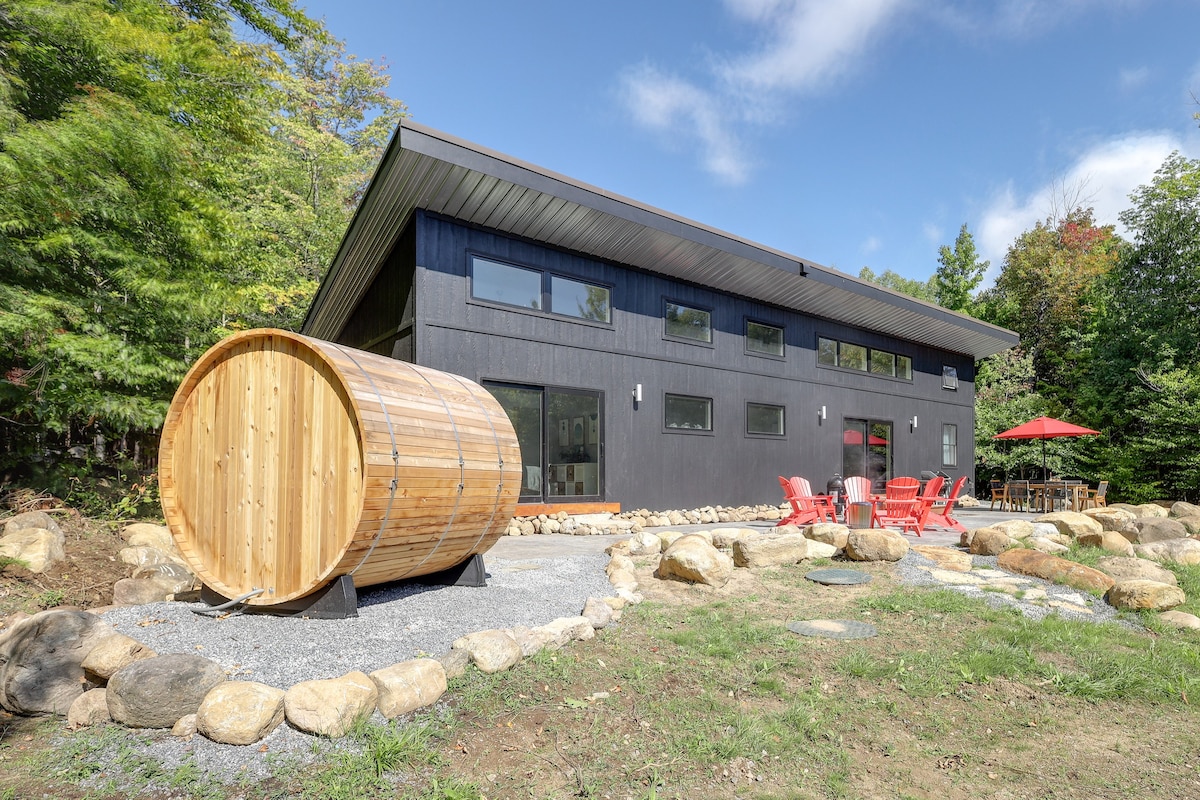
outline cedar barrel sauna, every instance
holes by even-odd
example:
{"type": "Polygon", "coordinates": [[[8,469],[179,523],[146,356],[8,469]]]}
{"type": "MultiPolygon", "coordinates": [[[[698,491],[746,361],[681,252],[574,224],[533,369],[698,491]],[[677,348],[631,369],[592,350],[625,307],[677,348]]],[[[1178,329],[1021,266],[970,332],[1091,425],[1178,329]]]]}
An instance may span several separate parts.
{"type": "Polygon", "coordinates": [[[177,545],[196,574],[211,590],[232,599],[262,588],[247,604],[268,607],[308,595],[347,574],[357,587],[437,573],[488,550],[502,534],[513,513],[519,492],[521,465],[518,441],[506,413],[485,389],[465,378],[281,330],[259,329],[235,334],[209,349],[189,371],[173,399],[164,426],[160,448],[160,484],[164,514],[177,545]]]}

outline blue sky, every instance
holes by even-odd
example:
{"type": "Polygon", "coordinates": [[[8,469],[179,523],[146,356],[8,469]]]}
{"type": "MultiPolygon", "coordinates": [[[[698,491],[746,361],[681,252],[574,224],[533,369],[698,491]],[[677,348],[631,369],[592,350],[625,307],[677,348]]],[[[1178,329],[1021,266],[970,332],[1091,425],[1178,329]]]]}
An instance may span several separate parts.
{"type": "Polygon", "coordinates": [[[1192,115],[1200,109],[1200,2],[1133,0],[689,0],[578,2],[567,0],[298,0],[357,56],[387,61],[392,95],[406,103],[414,121],[659,208],[854,275],[864,266],[923,280],[935,272],[938,246],[951,243],[965,221],[994,274],[1014,236],[1076,199],[1095,208],[1098,220],[1116,224],[1132,188],[1147,182],[1172,149],[1200,158],[1200,132],[1192,115]]]}

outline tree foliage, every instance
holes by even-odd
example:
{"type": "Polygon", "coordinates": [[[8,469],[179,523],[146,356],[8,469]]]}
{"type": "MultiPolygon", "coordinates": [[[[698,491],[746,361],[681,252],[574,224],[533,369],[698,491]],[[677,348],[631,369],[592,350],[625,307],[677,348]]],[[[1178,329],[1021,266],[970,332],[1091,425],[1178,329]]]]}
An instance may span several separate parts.
{"type": "Polygon", "coordinates": [[[974,294],[991,262],[980,260],[973,238],[965,222],[961,227],[953,248],[944,245],[939,248],[938,267],[931,281],[934,300],[943,307],[959,312],[970,313],[974,303],[974,294]]]}
{"type": "Polygon", "coordinates": [[[388,80],[380,66],[352,58],[288,0],[53,0],[13,0],[0,11],[0,476],[29,475],[74,446],[121,442],[153,448],[167,405],[186,368],[206,347],[235,329],[262,325],[288,326],[300,318],[402,107],[383,93],[388,80]],[[256,44],[236,37],[236,30],[267,39],[256,44]]]}
{"type": "Polygon", "coordinates": [[[860,271],[858,277],[864,280],[912,297],[931,302],[935,301],[932,279],[925,281],[906,278],[891,270],[886,270],[881,274],[876,274],[871,268],[864,266],[860,271]]]}

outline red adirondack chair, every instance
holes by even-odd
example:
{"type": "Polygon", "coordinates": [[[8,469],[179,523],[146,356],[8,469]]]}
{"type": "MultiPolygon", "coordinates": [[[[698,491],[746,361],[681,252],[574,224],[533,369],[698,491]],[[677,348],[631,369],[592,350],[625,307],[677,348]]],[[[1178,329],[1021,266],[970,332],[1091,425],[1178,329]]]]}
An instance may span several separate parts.
{"type": "Polygon", "coordinates": [[[912,520],[906,520],[903,526],[904,532],[913,531],[917,536],[921,536],[928,519],[931,508],[941,500],[939,495],[945,479],[940,476],[936,476],[927,482],[925,488],[917,498],[921,503],[913,509],[912,520]]]}
{"type": "Polygon", "coordinates": [[[778,523],[776,527],[786,525],[805,525],[827,520],[836,522],[832,500],[827,496],[813,496],[809,480],[798,476],[787,479],[780,475],[779,480],[787,501],[792,505],[793,512],[778,523]]]}
{"type": "Polygon", "coordinates": [[[951,516],[958,496],[966,480],[965,476],[957,479],[953,485],[948,498],[938,511],[934,511],[931,507],[923,523],[930,526],[947,528],[961,532],[966,532],[965,527],[951,516]]]}
{"type": "Polygon", "coordinates": [[[900,477],[887,482],[885,486],[885,498],[875,501],[876,515],[881,527],[899,525],[905,530],[916,526],[919,510],[922,504],[916,496],[921,485],[916,478],[900,477]]]}

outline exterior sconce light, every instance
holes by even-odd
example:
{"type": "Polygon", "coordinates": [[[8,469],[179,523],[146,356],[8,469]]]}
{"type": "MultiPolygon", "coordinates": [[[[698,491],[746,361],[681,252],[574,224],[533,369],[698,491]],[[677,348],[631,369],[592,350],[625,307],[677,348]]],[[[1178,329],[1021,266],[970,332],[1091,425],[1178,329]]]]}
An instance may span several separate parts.
{"type": "Polygon", "coordinates": [[[635,402],[642,402],[642,384],[638,383],[635,386],[632,392],[632,395],[635,402]]]}
{"type": "Polygon", "coordinates": [[[818,416],[820,421],[825,421],[827,418],[827,410],[825,405],[821,405],[818,416]]]}
{"type": "Polygon", "coordinates": [[[918,418],[915,414],[910,421],[911,430],[916,430],[918,426],[918,418]]]}

